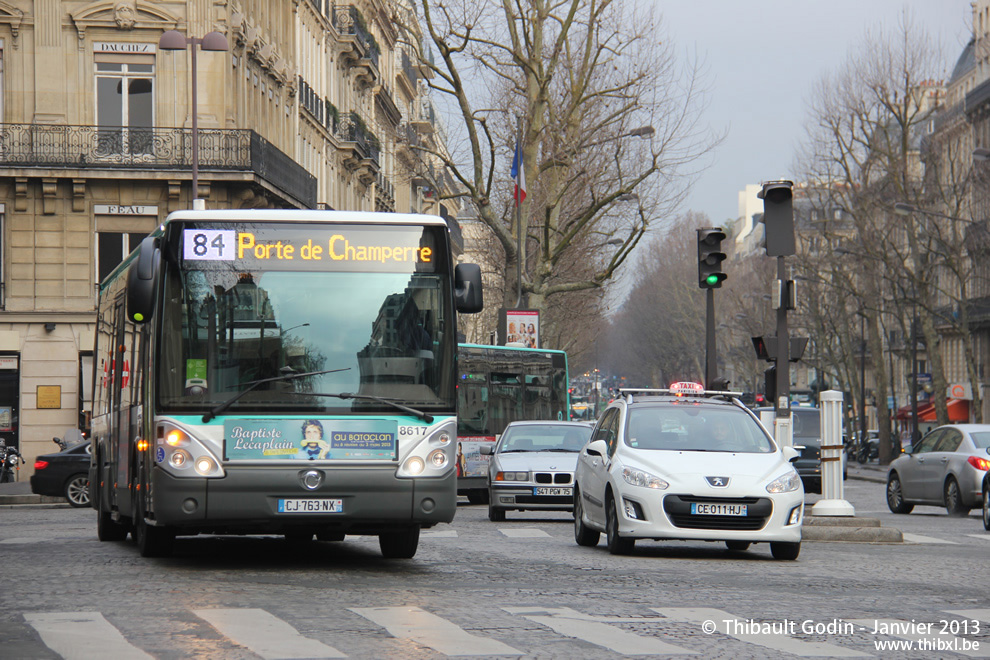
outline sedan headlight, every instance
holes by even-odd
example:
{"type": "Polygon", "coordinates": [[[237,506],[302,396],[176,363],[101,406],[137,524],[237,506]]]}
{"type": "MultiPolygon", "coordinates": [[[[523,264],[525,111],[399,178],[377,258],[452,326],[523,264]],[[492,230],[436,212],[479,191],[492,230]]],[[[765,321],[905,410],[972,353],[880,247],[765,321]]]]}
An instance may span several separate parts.
{"type": "Polygon", "coordinates": [[[622,472],[623,479],[631,485],[661,490],[665,490],[669,487],[669,483],[662,479],[656,476],[646,472],[629,468],[624,468],[622,472]]]}
{"type": "Polygon", "coordinates": [[[501,471],[496,473],[495,481],[529,481],[529,472],[521,471],[509,471],[503,472],[501,471]]]}
{"type": "Polygon", "coordinates": [[[796,491],[801,485],[801,480],[799,475],[794,471],[790,471],[769,483],[766,487],[767,492],[776,494],[796,491]]]}

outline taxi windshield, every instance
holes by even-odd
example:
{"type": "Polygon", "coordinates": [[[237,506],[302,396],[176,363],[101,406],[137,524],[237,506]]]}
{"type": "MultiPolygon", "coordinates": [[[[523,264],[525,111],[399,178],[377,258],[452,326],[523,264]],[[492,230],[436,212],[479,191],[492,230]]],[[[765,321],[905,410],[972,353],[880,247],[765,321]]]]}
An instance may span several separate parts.
{"type": "Polygon", "coordinates": [[[756,422],[743,411],[727,407],[706,407],[674,405],[633,407],[629,412],[625,441],[628,446],[638,449],[676,451],[698,451],[748,453],[770,453],[774,451],[774,445],[756,422]]]}

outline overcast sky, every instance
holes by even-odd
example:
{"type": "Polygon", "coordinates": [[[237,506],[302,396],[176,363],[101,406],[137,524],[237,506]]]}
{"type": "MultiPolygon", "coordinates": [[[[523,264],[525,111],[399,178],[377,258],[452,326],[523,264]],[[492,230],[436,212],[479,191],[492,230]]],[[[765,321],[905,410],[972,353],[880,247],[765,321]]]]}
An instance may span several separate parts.
{"type": "Polygon", "coordinates": [[[737,194],[747,184],[782,178],[793,179],[794,155],[804,136],[805,102],[814,81],[823,73],[838,70],[851,50],[861,43],[866,30],[883,24],[893,30],[903,9],[907,6],[917,25],[921,24],[943,44],[946,79],[970,36],[971,16],[970,0],[645,0],[659,3],[670,39],[680,56],[696,51],[706,59],[711,92],[706,118],[713,127],[727,130],[727,138],[713,155],[711,167],[699,176],[682,210],[704,211],[716,226],[737,216],[737,194]]]}

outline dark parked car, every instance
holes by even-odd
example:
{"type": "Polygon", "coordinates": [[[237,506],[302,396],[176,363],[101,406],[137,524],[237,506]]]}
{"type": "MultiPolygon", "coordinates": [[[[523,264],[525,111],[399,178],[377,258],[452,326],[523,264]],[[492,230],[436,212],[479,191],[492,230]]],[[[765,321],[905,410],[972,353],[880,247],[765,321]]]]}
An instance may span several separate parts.
{"type": "Polygon", "coordinates": [[[32,492],[40,495],[65,496],[73,507],[90,507],[88,484],[88,474],[90,462],[90,442],[81,442],[74,445],[60,452],[38,456],[34,465],[35,473],[30,479],[32,492]]]}
{"type": "MultiPolygon", "coordinates": [[[[801,456],[792,463],[802,479],[805,491],[811,493],[822,493],[821,464],[821,435],[820,408],[796,406],[791,408],[792,422],[792,442],[795,447],[801,447],[801,456]]],[[[842,468],[843,480],[847,479],[847,461],[846,452],[842,451],[842,468]]],[[[757,408],[757,414],[762,411],[772,411],[772,408],[757,408]]],[[[773,433],[772,425],[769,429],[773,433]]]]}

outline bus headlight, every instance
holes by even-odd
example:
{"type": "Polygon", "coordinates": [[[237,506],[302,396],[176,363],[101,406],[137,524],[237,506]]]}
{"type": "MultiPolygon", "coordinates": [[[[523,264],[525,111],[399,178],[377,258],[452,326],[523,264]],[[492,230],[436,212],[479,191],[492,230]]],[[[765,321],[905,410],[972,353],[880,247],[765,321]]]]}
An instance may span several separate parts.
{"type": "Polygon", "coordinates": [[[413,456],[406,461],[404,465],[404,470],[409,474],[415,476],[422,474],[425,468],[425,462],[418,456],[413,456]]]}
{"type": "Polygon", "coordinates": [[[429,461],[434,468],[443,468],[447,463],[447,457],[443,449],[437,449],[430,453],[429,457],[429,461]]]}
{"type": "Polygon", "coordinates": [[[205,476],[210,474],[216,470],[217,466],[213,459],[208,456],[201,456],[195,460],[195,468],[198,473],[205,476]]]}
{"type": "Polygon", "coordinates": [[[190,460],[189,453],[182,449],[172,452],[169,458],[169,464],[176,468],[185,468],[190,460]]]}
{"type": "Polygon", "coordinates": [[[440,445],[445,446],[449,444],[451,439],[449,434],[445,431],[437,435],[437,440],[440,445]]]}
{"type": "Polygon", "coordinates": [[[166,434],[166,443],[172,447],[184,447],[190,445],[190,439],[185,433],[178,429],[173,429],[166,434]]]}

